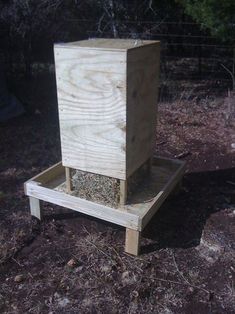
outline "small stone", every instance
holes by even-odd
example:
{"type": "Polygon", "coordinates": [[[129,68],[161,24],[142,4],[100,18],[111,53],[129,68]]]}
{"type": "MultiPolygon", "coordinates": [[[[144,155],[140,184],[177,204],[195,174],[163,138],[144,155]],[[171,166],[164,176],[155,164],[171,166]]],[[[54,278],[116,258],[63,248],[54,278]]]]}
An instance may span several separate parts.
{"type": "Polygon", "coordinates": [[[82,271],[84,267],[82,266],[80,266],[76,269],[78,269],[78,271],[82,271]]]}
{"type": "Polygon", "coordinates": [[[78,262],[73,258],[71,259],[67,262],[67,266],[69,266],[71,268],[75,268],[78,264],[78,262]]]}
{"type": "Polygon", "coordinates": [[[60,298],[58,301],[59,306],[62,307],[62,308],[68,306],[66,305],[70,303],[70,302],[68,298],[64,297],[65,298],[60,298]]]}
{"type": "Polygon", "coordinates": [[[111,271],[111,266],[107,265],[104,265],[100,267],[101,272],[103,272],[107,274],[108,273],[111,271]]]}
{"type": "Polygon", "coordinates": [[[129,277],[129,273],[130,272],[126,271],[122,273],[122,279],[130,278],[129,277]]]}
{"type": "Polygon", "coordinates": [[[194,292],[194,288],[190,286],[190,287],[187,288],[187,290],[189,293],[193,293],[194,292]]]}
{"type": "Polygon", "coordinates": [[[133,292],[131,293],[134,298],[138,298],[139,294],[138,291],[134,290],[135,291],[131,291],[133,292]]]}
{"type": "Polygon", "coordinates": [[[34,115],[41,115],[41,111],[37,109],[36,109],[34,113],[36,114],[34,115]]]}
{"type": "Polygon", "coordinates": [[[22,282],[24,280],[24,276],[22,274],[20,275],[16,275],[14,279],[15,282],[18,283],[22,282]]]}

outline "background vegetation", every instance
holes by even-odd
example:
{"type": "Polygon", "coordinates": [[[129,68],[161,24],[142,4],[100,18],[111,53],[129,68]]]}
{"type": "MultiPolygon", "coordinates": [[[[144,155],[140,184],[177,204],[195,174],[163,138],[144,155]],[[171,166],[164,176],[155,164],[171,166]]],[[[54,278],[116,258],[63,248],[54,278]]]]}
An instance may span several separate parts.
{"type": "Polygon", "coordinates": [[[32,63],[53,63],[53,42],[70,41],[93,37],[135,38],[146,39],[158,39],[162,41],[162,60],[166,62],[163,70],[167,72],[167,61],[173,57],[184,58],[195,58],[197,68],[194,74],[200,76],[208,70],[213,72],[224,71],[220,66],[221,61],[231,68],[233,56],[232,49],[235,29],[234,2],[230,0],[219,2],[215,0],[202,0],[198,1],[190,0],[170,0],[166,1],[150,0],[139,1],[139,0],[120,1],[112,0],[83,0],[79,1],[75,0],[12,0],[0,2],[0,30],[1,48],[5,55],[10,71],[17,67],[17,71],[24,65],[24,71],[29,77],[32,72],[32,63]]]}

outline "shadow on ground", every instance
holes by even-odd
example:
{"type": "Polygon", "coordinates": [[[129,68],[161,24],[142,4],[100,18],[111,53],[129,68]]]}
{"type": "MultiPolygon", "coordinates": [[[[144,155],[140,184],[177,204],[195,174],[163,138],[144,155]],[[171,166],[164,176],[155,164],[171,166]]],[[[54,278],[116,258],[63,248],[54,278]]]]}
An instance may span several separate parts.
{"type": "MultiPolygon", "coordinates": [[[[198,246],[200,242],[206,222],[212,214],[228,208],[234,202],[235,188],[235,168],[230,169],[186,174],[183,180],[183,186],[177,195],[173,195],[168,199],[164,203],[159,210],[151,220],[142,233],[142,238],[151,243],[142,245],[141,250],[141,254],[145,254],[165,248],[182,248],[184,249],[198,246]]],[[[79,224],[79,219],[90,221],[97,222],[97,228],[103,232],[105,228],[110,227],[118,231],[123,229],[122,227],[85,215],[67,210],[61,210],[57,207],[59,211],[46,215],[44,219],[48,222],[49,220],[63,221],[70,220],[70,223],[76,228],[79,224]]]]}
{"type": "Polygon", "coordinates": [[[151,243],[142,247],[142,253],[146,253],[164,248],[189,248],[199,245],[203,230],[207,220],[213,213],[228,208],[228,206],[234,199],[235,189],[233,184],[235,181],[235,168],[230,169],[197,173],[192,173],[185,175],[182,189],[178,195],[172,197],[166,201],[147,226],[143,232],[143,237],[153,240],[151,243]]]}

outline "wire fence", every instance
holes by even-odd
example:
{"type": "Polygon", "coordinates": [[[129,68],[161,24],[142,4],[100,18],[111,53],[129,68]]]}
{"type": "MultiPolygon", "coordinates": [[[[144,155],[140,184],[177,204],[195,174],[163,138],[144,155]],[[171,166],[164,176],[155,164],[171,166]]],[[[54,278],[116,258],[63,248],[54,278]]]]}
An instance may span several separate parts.
{"type": "MultiPolygon", "coordinates": [[[[52,46],[54,41],[69,41],[99,37],[114,38],[112,37],[157,40],[161,41],[161,68],[162,77],[171,77],[171,79],[206,79],[210,80],[219,79],[226,81],[231,81],[230,74],[225,68],[234,73],[235,68],[234,63],[235,58],[234,49],[231,45],[221,42],[204,29],[202,24],[189,21],[145,20],[123,19],[115,20],[103,19],[100,16],[95,19],[91,18],[83,18],[73,19],[59,16],[55,18],[54,24],[63,25],[60,27],[56,27],[57,33],[51,37],[51,42],[45,42],[42,44],[40,39],[38,44],[31,44],[34,49],[32,61],[44,60],[42,62],[53,62],[53,51],[52,46]],[[113,22],[116,26],[116,33],[113,32],[113,22]]],[[[15,47],[15,42],[5,41],[7,57],[13,63],[22,62],[22,56],[15,47]]],[[[0,29],[0,35],[6,39],[7,34],[2,34],[0,29]]],[[[37,33],[35,37],[37,40],[37,33]]]]}
{"type": "MultiPolygon", "coordinates": [[[[234,72],[234,49],[231,45],[221,42],[213,36],[207,31],[203,29],[203,25],[194,22],[170,21],[162,21],[158,22],[149,20],[119,20],[115,22],[119,27],[118,38],[129,38],[159,40],[161,41],[161,52],[162,68],[163,72],[168,73],[173,70],[172,77],[190,78],[199,79],[214,79],[218,78],[226,80],[230,79],[229,74],[223,66],[234,72]]],[[[77,26],[83,24],[86,30],[86,38],[105,37],[110,38],[114,37],[114,33],[112,32],[110,23],[107,23],[101,27],[101,21],[89,19],[71,19],[66,21],[77,26]]]]}

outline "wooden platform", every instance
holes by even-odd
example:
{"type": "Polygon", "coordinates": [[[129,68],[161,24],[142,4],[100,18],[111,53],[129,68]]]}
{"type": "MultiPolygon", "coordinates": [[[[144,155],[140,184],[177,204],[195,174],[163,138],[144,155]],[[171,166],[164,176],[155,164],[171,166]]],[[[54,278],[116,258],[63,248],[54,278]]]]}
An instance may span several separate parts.
{"type": "Polygon", "coordinates": [[[112,208],[107,206],[82,199],[74,196],[72,192],[66,193],[66,184],[65,169],[60,162],[34,177],[25,183],[25,194],[29,197],[31,214],[39,219],[42,219],[42,211],[40,207],[40,200],[45,201],[71,209],[81,213],[85,214],[113,223],[117,224],[126,228],[126,238],[125,251],[134,255],[138,255],[139,251],[140,236],[141,232],[168,196],[176,187],[180,182],[184,173],[185,167],[185,162],[165,158],[155,157],[153,161],[151,176],[148,181],[144,182],[140,189],[133,195],[126,205],[121,205],[117,208],[112,208]]]}

